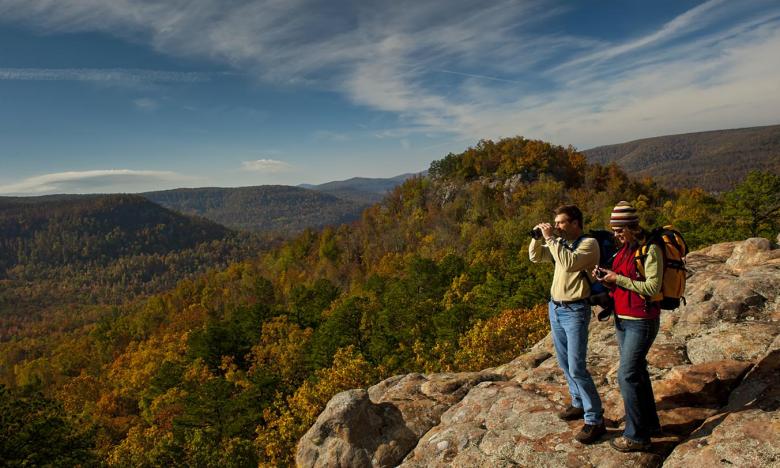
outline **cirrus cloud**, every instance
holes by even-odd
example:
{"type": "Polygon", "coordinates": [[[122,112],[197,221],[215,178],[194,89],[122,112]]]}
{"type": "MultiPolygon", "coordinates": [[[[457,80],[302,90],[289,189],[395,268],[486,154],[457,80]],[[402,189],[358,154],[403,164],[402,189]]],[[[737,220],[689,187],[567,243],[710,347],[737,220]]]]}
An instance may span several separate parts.
{"type": "MultiPolygon", "coordinates": [[[[780,94],[775,84],[780,68],[777,44],[780,39],[780,4],[771,1],[735,2],[708,0],[670,17],[659,17],[630,34],[612,38],[567,27],[564,17],[576,3],[557,0],[499,0],[488,3],[465,0],[419,2],[411,0],[322,3],[314,0],[238,0],[226,3],[218,0],[194,0],[97,2],[93,0],[0,0],[0,21],[21,23],[46,32],[104,32],[174,56],[209,60],[268,83],[333,90],[357,106],[396,115],[404,137],[414,134],[477,139],[521,134],[585,147],[664,133],[776,123],[780,116],[780,94]],[[765,74],[751,73],[759,66],[765,74]]],[[[112,80],[114,75],[57,72],[56,76],[88,77],[92,80],[112,80]]],[[[267,170],[274,165],[248,162],[247,170],[267,170]]],[[[4,79],[25,79],[30,72],[13,71],[4,79]]],[[[36,72],[34,79],[45,79],[49,74],[36,72]]]]}
{"type": "Polygon", "coordinates": [[[0,80],[33,81],[80,81],[103,82],[132,83],[196,83],[210,81],[213,74],[198,72],[180,72],[137,69],[87,69],[83,68],[75,69],[10,68],[0,68],[0,80]]]}
{"type": "Polygon", "coordinates": [[[175,184],[193,179],[175,172],[163,171],[135,170],[123,169],[72,171],[46,174],[30,177],[16,183],[0,185],[0,193],[8,195],[34,195],[58,193],[91,193],[131,191],[136,192],[158,187],[162,184],[175,184]]]}

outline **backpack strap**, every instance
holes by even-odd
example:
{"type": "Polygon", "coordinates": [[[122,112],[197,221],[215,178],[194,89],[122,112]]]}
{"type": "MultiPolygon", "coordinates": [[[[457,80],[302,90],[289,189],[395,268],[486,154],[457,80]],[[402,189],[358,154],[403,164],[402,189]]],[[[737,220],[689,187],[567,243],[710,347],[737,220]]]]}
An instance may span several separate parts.
{"type": "Polygon", "coordinates": [[[569,242],[564,241],[564,246],[566,247],[573,252],[577,249],[582,240],[588,237],[590,237],[584,234],[583,234],[575,240],[575,241],[570,244],[567,243],[569,242]]]}
{"type": "MultiPolygon", "coordinates": [[[[583,234],[570,244],[564,242],[564,246],[565,246],[574,253],[584,238],[593,238],[593,236],[589,236],[585,234],[583,234]]],[[[591,288],[594,283],[591,280],[590,276],[586,270],[581,270],[580,273],[585,279],[588,284],[591,288]]]]}

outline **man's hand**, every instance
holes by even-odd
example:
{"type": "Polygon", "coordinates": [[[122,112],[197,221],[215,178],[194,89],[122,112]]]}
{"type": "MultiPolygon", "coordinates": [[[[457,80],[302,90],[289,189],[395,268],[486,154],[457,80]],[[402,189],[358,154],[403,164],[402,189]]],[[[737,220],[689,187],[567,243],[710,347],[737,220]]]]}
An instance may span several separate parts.
{"type": "Polygon", "coordinates": [[[553,237],[553,226],[549,223],[540,223],[535,226],[535,228],[539,228],[542,231],[543,237],[547,240],[553,237]]]}

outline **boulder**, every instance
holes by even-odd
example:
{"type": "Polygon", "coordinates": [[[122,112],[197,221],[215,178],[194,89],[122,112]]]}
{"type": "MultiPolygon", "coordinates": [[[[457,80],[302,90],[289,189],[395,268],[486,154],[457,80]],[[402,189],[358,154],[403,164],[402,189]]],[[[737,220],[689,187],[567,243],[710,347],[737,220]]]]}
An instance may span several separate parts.
{"type": "Polygon", "coordinates": [[[734,270],[741,271],[749,267],[771,262],[776,259],[780,258],[780,250],[772,250],[772,244],[768,239],[760,238],[751,238],[736,244],[730,257],[725,263],[734,270]]]}
{"type": "Polygon", "coordinates": [[[371,402],[365,390],[350,390],[338,394],[332,398],[315,423],[303,437],[298,445],[295,462],[300,466],[315,467],[333,466],[350,467],[392,466],[406,454],[419,437],[406,427],[399,410],[388,404],[375,404],[371,402]]]}
{"type": "Polygon", "coordinates": [[[487,380],[503,380],[503,376],[491,373],[471,372],[433,375],[411,374],[391,377],[366,390],[350,390],[334,396],[314,424],[299,442],[295,462],[300,466],[330,466],[349,467],[394,466],[414,447],[421,436],[438,423],[441,414],[461,399],[474,385],[487,380]]]}
{"type": "Polygon", "coordinates": [[[526,353],[518,357],[509,363],[495,368],[493,372],[504,376],[510,379],[516,377],[519,373],[533,369],[537,367],[552,356],[552,354],[546,350],[539,350],[526,353]]]}

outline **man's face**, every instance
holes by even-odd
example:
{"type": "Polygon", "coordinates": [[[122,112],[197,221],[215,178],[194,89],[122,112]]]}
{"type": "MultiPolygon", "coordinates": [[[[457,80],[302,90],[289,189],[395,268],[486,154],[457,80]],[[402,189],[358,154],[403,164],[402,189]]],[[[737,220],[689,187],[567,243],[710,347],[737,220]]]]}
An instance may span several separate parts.
{"type": "Polygon", "coordinates": [[[560,214],[555,216],[554,223],[555,227],[564,239],[572,239],[578,235],[580,230],[579,225],[576,221],[572,222],[566,214],[560,214]]]}

